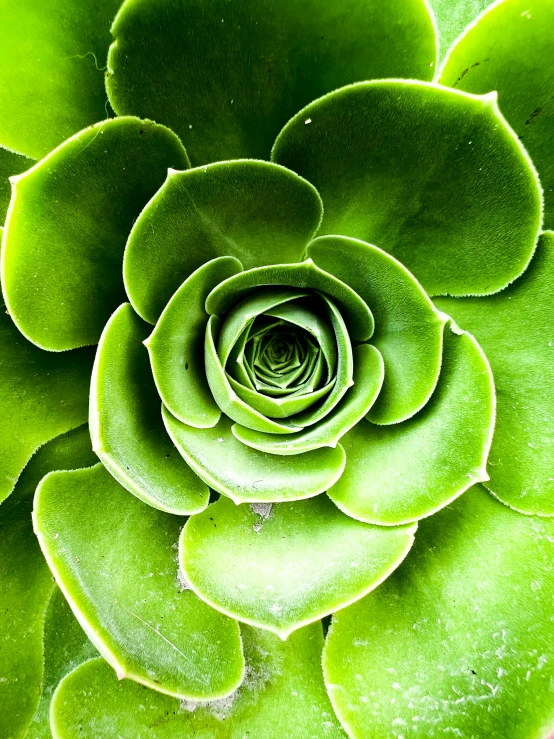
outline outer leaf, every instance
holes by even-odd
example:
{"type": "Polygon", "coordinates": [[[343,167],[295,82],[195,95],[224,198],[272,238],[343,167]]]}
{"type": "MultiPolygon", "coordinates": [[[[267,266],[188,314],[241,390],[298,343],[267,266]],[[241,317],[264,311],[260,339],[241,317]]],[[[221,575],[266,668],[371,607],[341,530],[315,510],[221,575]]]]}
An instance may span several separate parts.
{"type": "Polygon", "coordinates": [[[554,727],[554,703],[551,690],[554,679],[554,650],[552,638],[552,593],[554,589],[554,522],[518,515],[491,497],[478,485],[435,516],[421,522],[415,545],[404,565],[371,595],[335,616],[328,635],[324,658],[325,681],[336,712],[351,737],[363,739],[369,736],[398,737],[486,737],[490,739],[537,739],[548,736],[554,727]]]}
{"type": "Polygon", "coordinates": [[[88,392],[93,359],[91,349],[81,349],[64,356],[49,354],[40,350],[31,344],[18,332],[6,310],[1,309],[0,317],[0,502],[9,495],[22,469],[37,448],[53,437],[85,422],[87,417],[88,392]]]}
{"type": "Polygon", "coordinates": [[[217,0],[207,3],[200,0],[126,0],[111,29],[115,39],[109,53],[107,87],[110,101],[118,114],[131,113],[151,117],[177,131],[191,152],[195,165],[217,160],[247,157],[268,158],[273,139],[288,119],[308,102],[340,86],[359,80],[394,76],[432,78],[436,55],[433,22],[423,0],[388,0],[386,10],[380,2],[349,0],[338,5],[328,0],[307,0],[301,3],[242,0],[240,4],[217,0]]]}
{"type": "Polygon", "coordinates": [[[205,262],[220,256],[232,256],[239,259],[246,269],[279,262],[297,262],[322,221],[322,201],[314,187],[294,173],[266,162],[249,161],[219,163],[185,172],[170,172],[164,185],[144,210],[133,228],[125,253],[124,276],[127,293],[137,312],[147,321],[155,323],[164,307],[180,284],[205,262]]]}
{"type": "Polygon", "coordinates": [[[41,694],[37,709],[24,739],[52,739],[49,720],[52,695],[60,680],[73,669],[87,660],[97,656],[97,652],[78,623],[59,589],[55,588],[46,609],[44,620],[44,670],[41,694]]]}
{"type": "Polygon", "coordinates": [[[439,58],[443,60],[449,48],[454,41],[477,16],[490,4],[491,0],[430,0],[430,5],[435,14],[438,30],[439,47],[440,51],[439,58]]]}
{"type": "Polygon", "coordinates": [[[131,226],[145,204],[163,182],[168,167],[186,167],[188,161],[181,143],[172,132],[151,122],[132,118],[120,118],[101,122],[75,135],[24,174],[12,179],[13,194],[6,222],[2,246],[2,286],[7,306],[20,331],[41,348],[58,351],[96,343],[109,316],[124,298],[121,269],[124,246],[131,226]]]}
{"type": "Polygon", "coordinates": [[[120,484],[143,501],[160,510],[179,515],[189,515],[203,510],[209,502],[209,491],[182,459],[166,434],[161,418],[159,397],[152,377],[146,349],[142,344],[150,329],[134,312],[128,303],[121,306],[110,319],[102,336],[96,357],[91,387],[89,420],[94,449],[105,466],[120,484]]]}
{"type": "Polygon", "coordinates": [[[88,470],[50,473],[41,483],[36,493],[33,521],[42,550],[57,581],[75,615],[97,649],[114,668],[120,679],[126,677],[165,693],[179,697],[206,699],[223,697],[233,691],[243,679],[243,663],[238,625],[213,611],[189,592],[179,589],[174,549],[182,519],[150,508],[126,492],[101,465],[88,470]]]}
{"type": "Polygon", "coordinates": [[[554,90],[554,69],[550,61],[554,53],[554,41],[549,30],[554,22],[554,7],[550,0],[506,0],[494,4],[476,20],[450,50],[440,74],[440,81],[457,89],[479,94],[497,90],[500,109],[525,145],[538,169],[545,196],[545,227],[554,228],[554,155],[552,151],[552,141],[554,134],[554,109],[552,105],[554,90]]]}
{"type": "Polygon", "coordinates": [[[76,670],[63,681],[55,694],[52,722],[55,739],[96,739],[100,736],[116,735],[121,739],[154,736],[158,739],[172,739],[193,736],[197,739],[243,739],[248,736],[266,739],[339,739],[343,734],[333,713],[323,686],[320,663],[322,636],[320,624],[314,624],[291,636],[287,642],[283,642],[273,635],[247,626],[242,627],[247,668],[247,676],[242,686],[230,698],[205,704],[188,701],[181,705],[175,700],[128,682],[118,682],[102,659],[94,660],[76,670]]]}
{"type": "Polygon", "coordinates": [[[259,515],[253,506],[236,506],[223,496],[204,512],[188,520],[180,539],[180,563],[190,587],[215,608],[240,620],[271,631],[286,639],[293,631],[357,600],[381,583],[402,561],[411,547],[416,526],[389,529],[363,524],[343,515],[325,496],[309,500],[278,504],[259,515]],[[214,566],[216,562],[225,562],[225,568],[214,566]]]}
{"type": "Polygon", "coordinates": [[[35,163],[34,160],[7,149],[0,146],[0,224],[3,221],[8,207],[11,195],[11,186],[8,178],[13,175],[17,175],[29,168],[35,163]]]}
{"type": "Polygon", "coordinates": [[[1,6],[2,20],[0,27],[0,96],[3,102],[0,112],[0,140],[2,145],[36,158],[40,158],[77,131],[107,116],[107,103],[103,80],[103,67],[109,43],[109,25],[119,6],[119,0],[86,0],[76,3],[60,0],[41,2],[34,0],[19,0],[13,2],[4,1],[1,6]]]}
{"type": "Polygon", "coordinates": [[[382,386],[385,372],[381,355],[375,347],[363,344],[354,349],[354,366],[355,366],[353,387],[348,390],[340,403],[329,415],[318,423],[296,434],[282,435],[259,433],[235,424],[232,430],[235,437],[244,444],[264,452],[280,455],[296,455],[323,447],[335,447],[340,439],[354,426],[364,418],[375,401],[382,386]]]}
{"type": "Polygon", "coordinates": [[[0,508],[0,641],[0,736],[6,739],[22,739],[32,718],[39,701],[43,671],[43,617],[52,589],[51,575],[41,553],[32,529],[31,514],[32,498],[36,485],[45,474],[59,466],[67,468],[92,464],[94,460],[86,426],[49,441],[35,454],[20,477],[12,495],[0,508]]]}
{"type": "Polygon", "coordinates": [[[254,450],[237,440],[231,431],[232,421],[224,415],[215,427],[208,429],[199,429],[188,426],[178,421],[164,407],[163,418],[171,438],[186,461],[201,479],[213,489],[232,499],[235,503],[250,502],[276,502],[296,500],[315,496],[323,492],[333,485],[343,472],[345,461],[344,452],[340,444],[333,448],[325,448],[287,458],[254,450]]]}
{"type": "Polygon", "coordinates": [[[328,492],[329,496],[343,512],[359,520],[382,525],[394,525],[414,521],[435,512],[449,503],[476,482],[487,480],[486,462],[492,439],[495,416],[495,396],[493,379],[486,357],[473,337],[453,326],[445,332],[444,357],[438,385],[429,402],[416,416],[402,424],[389,427],[379,427],[369,423],[360,423],[342,439],[348,456],[344,475],[328,492]]]}
{"type": "Polygon", "coordinates": [[[500,114],[494,96],[477,97],[422,82],[384,80],[349,86],[319,99],[297,114],[278,136],[271,158],[303,175],[318,188],[324,203],[325,213],[320,233],[355,237],[383,248],[401,261],[431,294],[491,294],[503,288],[524,271],[531,257],[541,223],[542,198],[538,179],[526,152],[500,114]]]}
{"type": "Polygon", "coordinates": [[[552,275],[554,271],[554,233],[548,231],[541,238],[537,252],[528,270],[518,281],[493,299],[442,299],[437,301],[440,308],[452,314],[457,322],[476,336],[490,361],[494,375],[498,401],[497,420],[487,471],[490,477],[487,487],[504,502],[523,513],[554,515],[554,396],[552,390],[552,370],[554,354],[554,308],[552,298],[552,275]]]}
{"type": "Polygon", "coordinates": [[[395,259],[378,248],[351,238],[328,236],[316,239],[308,246],[307,253],[319,267],[337,276],[355,290],[371,309],[375,317],[376,327],[372,340],[383,356],[385,364],[385,380],[376,402],[371,408],[368,417],[374,423],[395,423],[405,420],[425,405],[434,389],[439,376],[442,347],[442,331],[445,318],[436,311],[423,289],[411,274],[395,259]]]}

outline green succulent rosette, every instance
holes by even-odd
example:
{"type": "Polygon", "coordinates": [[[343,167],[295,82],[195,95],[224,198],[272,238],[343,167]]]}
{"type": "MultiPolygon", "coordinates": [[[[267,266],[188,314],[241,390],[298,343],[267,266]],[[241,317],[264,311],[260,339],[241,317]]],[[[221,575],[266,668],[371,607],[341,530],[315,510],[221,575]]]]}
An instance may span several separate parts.
{"type": "Polygon", "coordinates": [[[0,737],[8,739],[214,738],[431,737],[546,739],[554,728],[554,550],[553,235],[551,112],[554,9],[548,0],[481,2],[402,0],[365,3],[143,0],[78,4],[22,2],[0,8],[0,207],[3,213],[0,336],[0,737]]]}

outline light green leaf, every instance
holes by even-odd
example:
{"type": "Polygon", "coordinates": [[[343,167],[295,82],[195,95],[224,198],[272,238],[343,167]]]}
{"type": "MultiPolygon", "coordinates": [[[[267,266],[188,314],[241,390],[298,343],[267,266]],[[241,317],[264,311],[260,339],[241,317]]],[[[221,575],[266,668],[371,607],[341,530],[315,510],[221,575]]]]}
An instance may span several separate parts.
{"type": "Polygon", "coordinates": [[[227,699],[206,703],[187,701],[181,704],[169,697],[153,693],[142,686],[126,682],[118,682],[109,667],[100,659],[91,661],[77,669],[61,683],[54,698],[52,723],[55,739],[94,739],[116,735],[121,739],[136,739],[143,736],[164,739],[191,737],[198,739],[243,739],[247,737],[266,739],[337,739],[344,735],[334,715],[324,688],[321,673],[322,632],[320,624],[314,624],[292,635],[285,643],[272,634],[246,626],[242,626],[247,672],[245,681],[238,690],[227,699]]]}
{"type": "Polygon", "coordinates": [[[3,305],[0,309],[0,502],[9,495],[21,471],[37,448],[50,439],[84,423],[87,418],[88,395],[93,356],[91,349],[79,349],[67,355],[56,355],[42,351],[27,341],[17,330],[3,305]]]}
{"type": "Polygon", "coordinates": [[[361,601],[334,616],[324,653],[324,675],[331,700],[344,727],[353,739],[376,737],[485,737],[489,739],[537,739],[549,736],[554,724],[554,643],[552,639],[552,594],[554,590],[554,522],[519,515],[491,497],[480,485],[474,487],[450,506],[420,524],[414,548],[403,565],[381,587],[361,601]]]}
{"type": "Polygon", "coordinates": [[[443,60],[450,46],[455,40],[465,29],[491,2],[491,0],[430,0],[429,3],[434,13],[438,28],[439,52],[439,59],[443,60]]]}
{"type": "Polygon", "coordinates": [[[20,174],[33,165],[35,161],[23,155],[18,154],[0,146],[0,224],[2,224],[7,211],[11,195],[11,185],[9,181],[9,177],[20,174]]]}
{"type": "Polygon", "coordinates": [[[409,421],[389,427],[381,427],[368,423],[360,423],[342,439],[347,458],[345,473],[327,494],[343,512],[359,520],[382,525],[396,525],[417,520],[442,508],[475,483],[488,479],[486,462],[493,435],[495,411],[495,395],[492,375],[486,357],[473,337],[453,326],[445,331],[443,363],[437,387],[426,406],[409,421]]]}
{"type": "Polygon", "coordinates": [[[371,340],[382,354],[385,365],[385,377],[382,389],[368,416],[373,423],[383,424],[400,422],[416,413],[428,400],[435,387],[440,371],[444,317],[438,313],[422,288],[412,275],[395,259],[378,248],[351,238],[328,236],[316,239],[308,246],[307,253],[319,267],[335,275],[355,290],[371,309],[375,317],[375,333],[371,340]]]}
{"type": "Polygon", "coordinates": [[[180,564],[189,585],[204,600],[215,608],[242,621],[273,632],[285,640],[293,631],[357,600],[376,587],[401,563],[412,545],[416,526],[385,528],[364,524],[344,515],[323,495],[311,499],[292,503],[247,505],[236,506],[231,500],[222,497],[197,516],[190,518],[182,531],[179,552],[180,564]]]}
{"type": "Polygon", "coordinates": [[[165,308],[152,333],[144,343],[148,349],[155,383],[161,398],[172,414],[181,421],[198,428],[209,428],[216,424],[220,416],[220,411],[211,394],[205,375],[204,354],[205,331],[209,318],[204,308],[206,297],[217,284],[242,269],[240,262],[232,257],[221,257],[210,261],[194,272],[175,293],[165,308]]]}
{"type": "Polygon", "coordinates": [[[131,233],[124,258],[124,277],[127,293],[136,311],[147,321],[155,323],[171,296],[185,279],[206,262],[220,256],[232,256],[240,260],[246,269],[263,265],[299,261],[307,244],[321,223],[322,211],[321,199],[313,186],[285,168],[261,161],[221,162],[184,172],[170,172],[165,183],[141,214],[131,233]]]}
{"type": "MultiPolygon", "coordinates": [[[[382,386],[385,373],[382,357],[377,349],[371,345],[362,344],[354,348],[354,382],[352,387],[348,390],[339,404],[327,417],[299,433],[287,435],[279,435],[259,433],[235,424],[232,429],[234,436],[241,442],[255,449],[277,455],[297,455],[323,447],[335,447],[340,439],[354,426],[365,417],[377,397],[382,386]]],[[[288,456],[289,464],[292,459],[288,456]]]]}
{"type": "Polygon", "coordinates": [[[119,0],[83,0],[77,3],[66,0],[50,0],[43,2],[33,0],[2,3],[2,22],[0,26],[0,95],[2,102],[0,113],[0,141],[2,145],[35,158],[40,158],[77,131],[106,117],[108,113],[103,71],[110,40],[109,32],[110,24],[120,4],[119,0]]]}
{"type": "Polygon", "coordinates": [[[110,319],[102,335],[96,356],[91,387],[89,420],[94,449],[105,466],[120,484],[143,501],[157,509],[178,515],[190,515],[205,509],[209,500],[209,490],[183,461],[165,431],[160,412],[160,400],[152,376],[147,351],[143,344],[151,328],[141,320],[128,303],[121,306],[110,319]]]}
{"type": "Polygon", "coordinates": [[[0,736],[6,739],[23,739],[39,702],[43,672],[43,617],[52,589],[52,578],[32,530],[31,509],[34,490],[43,476],[59,466],[67,468],[94,464],[87,427],[83,426],[46,443],[32,458],[19,479],[12,495],[0,508],[0,644],[0,736]]]}
{"type": "Polygon", "coordinates": [[[493,298],[440,299],[437,306],[451,314],[461,326],[475,335],[490,361],[496,385],[498,406],[496,427],[487,468],[491,480],[485,485],[505,503],[523,513],[546,515],[554,515],[554,397],[552,391],[554,352],[554,306],[552,298],[552,276],[554,272],[554,233],[548,232],[541,237],[537,251],[526,273],[507,289],[493,298]]]}
{"type": "Polygon", "coordinates": [[[415,275],[429,294],[491,294],[503,288],[524,271],[531,257],[541,223],[542,198],[538,178],[525,150],[500,114],[494,96],[478,97],[417,81],[383,80],[349,86],[319,99],[297,114],[278,136],[271,158],[304,176],[318,188],[323,200],[325,212],[320,234],[342,234],[372,243],[395,256],[415,275]]]}
{"type": "Polygon", "coordinates": [[[193,593],[180,588],[174,547],[184,520],[145,505],[119,485],[100,464],[88,470],[50,473],[40,484],[35,497],[34,526],[44,555],[60,587],[79,622],[103,657],[114,667],[120,679],[129,678],[167,694],[185,698],[208,699],[224,697],[234,690],[243,678],[243,663],[238,626],[200,601],[193,593]]]}
{"type": "Polygon", "coordinates": [[[163,182],[168,167],[186,167],[188,159],[181,143],[172,132],[151,122],[130,118],[120,118],[101,122],[73,136],[27,172],[13,179],[13,194],[5,226],[2,247],[2,279],[4,298],[16,325],[27,338],[42,348],[59,351],[97,342],[103,327],[116,306],[125,299],[121,270],[124,247],[131,227],[141,210],[163,182]]]}
{"type": "Polygon", "coordinates": [[[433,23],[424,0],[388,0],[386,6],[376,0],[345,0],[339,5],[328,0],[269,3],[247,0],[231,4],[224,0],[215,0],[208,5],[200,0],[126,0],[111,29],[115,39],[109,52],[107,86],[110,102],[118,114],[130,113],[153,118],[180,134],[196,165],[218,160],[245,158],[268,158],[273,139],[289,118],[312,100],[342,85],[365,79],[392,77],[433,78],[436,53],[433,23]]]}
{"type": "Polygon", "coordinates": [[[180,453],[200,478],[216,491],[231,498],[235,503],[250,502],[277,502],[303,499],[320,494],[333,485],[343,472],[345,461],[344,452],[340,444],[333,448],[324,448],[291,457],[278,456],[257,451],[238,441],[231,431],[232,421],[224,415],[214,428],[200,429],[185,425],[176,419],[164,408],[163,417],[167,430],[180,453]]]}
{"type": "Polygon", "coordinates": [[[545,204],[545,227],[554,229],[554,156],[552,146],[554,134],[554,67],[551,62],[554,52],[554,40],[551,30],[554,20],[554,6],[551,0],[507,0],[494,3],[466,32],[449,51],[440,75],[441,83],[464,91],[479,94],[497,90],[500,109],[523,143],[537,167],[544,190],[545,204]]]}
{"type": "Polygon", "coordinates": [[[53,692],[62,678],[77,666],[98,655],[96,650],[76,620],[60,590],[56,587],[53,592],[45,612],[44,623],[44,670],[41,694],[37,708],[24,739],[52,739],[52,733],[50,729],[50,706],[53,692]]]}

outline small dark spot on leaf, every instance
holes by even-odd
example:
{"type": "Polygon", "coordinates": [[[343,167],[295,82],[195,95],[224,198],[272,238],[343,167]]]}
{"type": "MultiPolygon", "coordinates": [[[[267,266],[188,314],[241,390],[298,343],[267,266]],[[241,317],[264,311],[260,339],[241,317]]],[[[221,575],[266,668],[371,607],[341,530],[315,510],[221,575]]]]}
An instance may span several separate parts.
{"type": "Polygon", "coordinates": [[[187,363],[189,362],[185,363],[185,370],[188,370],[189,368],[189,364],[187,363]]]}

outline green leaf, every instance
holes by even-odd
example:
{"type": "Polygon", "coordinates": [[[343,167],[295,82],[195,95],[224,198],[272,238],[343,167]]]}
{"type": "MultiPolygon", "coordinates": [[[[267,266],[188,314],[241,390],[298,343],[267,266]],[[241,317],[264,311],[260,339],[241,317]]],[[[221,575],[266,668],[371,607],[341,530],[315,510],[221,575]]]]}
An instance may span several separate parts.
{"type": "Polygon", "coordinates": [[[235,503],[250,502],[278,502],[296,500],[312,497],[323,492],[333,485],[343,472],[345,461],[344,452],[340,444],[333,448],[323,448],[290,457],[278,456],[257,451],[238,441],[231,431],[232,421],[224,415],[214,428],[200,429],[185,425],[176,419],[164,408],[163,417],[168,432],[182,456],[199,477],[216,491],[231,498],[235,503]]]}
{"type": "Polygon", "coordinates": [[[353,288],[371,309],[375,319],[375,333],[371,340],[382,354],[385,365],[385,377],[382,389],[368,416],[372,422],[382,424],[397,423],[410,417],[424,406],[434,389],[440,372],[444,318],[438,313],[422,288],[412,275],[395,259],[378,248],[351,238],[328,236],[316,239],[308,246],[307,253],[320,268],[335,275],[353,288]]]}
{"type": "Polygon", "coordinates": [[[70,468],[94,463],[87,427],[83,426],[46,443],[32,458],[19,479],[12,495],[0,508],[0,641],[2,645],[0,655],[0,736],[10,739],[23,739],[39,702],[43,672],[43,624],[44,614],[52,589],[52,580],[32,528],[31,511],[33,493],[41,478],[51,470],[59,466],[70,468]]]}
{"type": "Polygon", "coordinates": [[[238,626],[200,601],[191,591],[181,590],[177,575],[175,547],[183,520],[145,505],[119,485],[100,464],[91,469],[49,474],[40,484],[35,497],[34,525],[44,556],[75,615],[97,649],[116,671],[120,679],[129,678],[167,694],[185,698],[208,699],[224,697],[234,690],[243,678],[243,663],[238,626]]]}
{"type": "Polygon", "coordinates": [[[52,724],[57,739],[95,739],[117,735],[121,739],[134,739],[154,736],[158,739],[193,737],[197,739],[242,739],[249,737],[264,739],[339,739],[344,735],[334,715],[323,685],[320,660],[323,638],[320,624],[314,624],[292,635],[285,643],[273,635],[247,626],[242,626],[247,672],[245,681],[237,691],[226,699],[207,703],[187,701],[181,704],[174,699],[149,691],[142,686],[126,682],[117,682],[109,667],[100,659],[91,661],[77,669],[63,681],[56,692],[53,705],[52,724]]]}
{"type": "Polygon", "coordinates": [[[169,299],[184,280],[206,262],[220,256],[232,256],[240,260],[246,269],[280,262],[293,263],[300,259],[305,247],[321,223],[322,211],[321,199],[312,185],[288,170],[266,162],[244,161],[240,162],[224,162],[184,172],[170,172],[164,185],[143,211],[131,232],[124,259],[124,280],[129,299],[141,317],[150,322],[155,323],[169,299]]]}
{"type": "Polygon", "coordinates": [[[385,427],[362,422],[342,439],[347,459],[345,472],[327,494],[343,512],[359,520],[382,525],[397,525],[417,520],[442,508],[475,483],[488,479],[486,462],[493,435],[495,411],[495,394],[492,374],[486,358],[474,338],[453,325],[445,332],[443,362],[437,387],[427,405],[411,419],[401,424],[385,427]]]}
{"type": "Polygon", "coordinates": [[[491,294],[503,288],[524,271],[532,255],[541,222],[542,193],[534,168],[519,141],[500,114],[494,96],[478,97],[417,81],[383,80],[349,86],[319,99],[297,114],[278,136],[271,158],[299,173],[315,185],[322,196],[325,211],[320,234],[342,234],[372,243],[395,256],[414,274],[429,294],[491,294]]]}
{"type": "Polygon", "coordinates": [[[111,29],[115,39],[108,57],[107,89],[110,101],[117,114],[130,113],[152,118],[175,130],[185,143],[195,165],[218,160],[245,158],[268,158],[274,138],[287,120],[308,102],[340,86],[363,79],[390,77],[433,78],[436,53],[433,23],[424,0],[388,0],[385,8],[381,2],[348,0],[338,5],[328,0],[270,3],[249,0],[231,4],[224,0],[216,0],[208,5],[198,0],[126,0],[111,29]]]}
{"type": "Polygon", "coordinates": [[[211,314],[222,315],[257,287],[271,285],[308,289],[324,293],[331,298],[340,310],[352,338],[361,341],[365,341],[372,337],[375,322],[369,308],[360,297],[346,284],[332,275],[318,268],[310,258],[300,263],[272,265],[248,270],[226,280],[212,290],[206,301],[206,310],[211,314]]]}
{"type": "Polygon", "coordinates": [[[485,485],[505,503],[523,513],[546,515],[554,515],[554,399],[552,391],[552,371],[554,356],[554,311],[552,297],[552,275],[554,271],[554,233],[548,232],[541,237],[537,251],[526,273],[507,289],[493,298],[441,299],[437,301],[440,308],[448,312],[463,327],[475,335],[489,359],[495,379],[498,406],[496,426],[487,469],[490,479],[485,485]]]}
{"type": "Polygon", "coordinates": [[[235,437],[241,442],[255,449],[277,455],[296,455],[323,447],[335,447],[341,438],[366,415],[377,397],[382,386],[385,372],[381,355],[374,346],[363,344],[354,348],[354,383],[334,410],[316,424],[296,434],[282,435],[259,433],[235,424],[232,430],[235,437]]]}
{"type": "Polygon", "coordinates": [[[370,596],[334,616],[324,653],[324,673],[329,695],[343,725],[352,739],[364,739],[369,736],[440,737],[444,736],[483,737],[490,739],[533,739],[548,736],[553,724],[554,643],[552,639],[552,594],[554,590],[554,521],[518,515],[491,497],[481,486],[476,486],[452,504],[420,524],[414,548],[401,568],[370,596]]]}
{"type": "Polygon", "coordinates": [[[50,706],[53,693],[61,679],[73,669],[87,660],[97,656],[97,652],[78,623],[59,589],[55,588],[46,609],[44,620],[44,670],[40,700],[26,735],[25,739],[53,739],[50,727],[50,706]]]}
{"type": "Polygon", "coordinates": [[[204,308],[206,297],[216,285],[242,269],[241,263],[233,257],[221,257],[210,261],[197,269],[182,285],[173,296],[162,313],[152,333],[144,343],[149,352],[153,375],[160,396],[168,410],[182,422],[198,428],[209,428],[217,423],[221,414],[211,394],[205,375],[204,354],[205,332],[209,317],[204,308]]]}
{"type": "Polygon", "coordinates": [[[430,0],[429,3],[434,13],[438,28],[439,49],[440,49],[439,59],[443,60],[450,46],[455,40],[465,29],[491,2],[491,0],[430,0]]]}
{"type": "Polygon", "coordinates": [[[116,311],[106,326],[99,345],[92,377],[89,420],[94,449],[105,466],[120,484],[143,501],[157,509],[178,515],[191,515],[205,509],[209,500],[209,491],[183,460],[167,435],[161,418],[160,401],[152,376],[147,351],[143,344],[151,328],[137,316],[127,302],[116,311]]]}
{"type": "Polygon", "coordinates": [[[552,103],[554,84],[554,67],[550,61],[554,53],[554,40],[550,31],[554,21],[554,7],[550,0],[507,0],[494,3],[465,33],[450,50],[440,74],[441,83],[464,91],[479,94],[497,90],[500,109],[523,143],[537,167],[544,191],[545,203],[545,227],[554,229],[554,156],[552,148],[554,133],[554,109],[552,103]]]}
{"type": "Polygon", "coordinates": [[[163,182],[168,167],[187,167],[186,153],[176,136],[170,131],[151,122],[130,118],[121,118],[101,122],[75,135],[24,174],[12,179],[13,194],[5,225],[2,249],[2,284],[7,306],[19,330],[30,340],[42,348],[59,351],[96,343],[110,314],[125,298],[121,270],[124,247],[131,227],[141,210],[163,182]]]}
{"type": "Polygon", "coordinates": [[[31,344],[18,332],[6,310],[1,308],[0,316],[0,502],[9,495],[21,471],[37,448],[50,439],[84,423],[87,418],[88,395],[93,356],[91,349],[80,349],[65,355],[56,355],[42,351],[31,344]]]}
{"type": "Polygon", "coordinates": [[[381,583],[402,561],[412,545],[416,526],[385,528],[364,524],[344,515],[323,495],[309,500],[278,504],[236,505],[229,499],[222,497],[197,516],[189,519],[181,534],[179,554],[181,567],[190,586],[204,600],[215,608],[242,621],[273,632],[285,640],[293,631],[357,600],[381,583]]]}
{"type": "Polygon", "coordinates": [[[0,112],[0,141],[2,145],[35,158],[40,158],[77,131],[107,116],[107,106],[103,69],[110,40],[109,32],[110,24],[120,4],[119,0],[87,0],[77,3],[66,0],[49,0],[45,3],[33,0],[2,3],[2,22],[0,26],[0,96],[3,101],[0,112]]]}
{"type": "Polygon", "coordinates": [[[20,174],[35,164],[34,160],[0,146],[0,224],[2,224],[7,211],[11,195],[11,186],[8,177],[20,174]]]}

